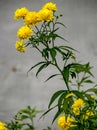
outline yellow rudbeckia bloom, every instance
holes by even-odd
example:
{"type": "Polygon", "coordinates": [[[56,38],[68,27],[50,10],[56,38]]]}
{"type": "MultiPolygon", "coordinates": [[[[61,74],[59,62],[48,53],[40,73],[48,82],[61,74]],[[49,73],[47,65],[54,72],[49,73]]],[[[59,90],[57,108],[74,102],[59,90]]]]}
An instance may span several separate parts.
{"type": "Polygon", "coordinates": [[[40,22],[38,14],[38,12],[29,12],[28,14],[27,12],[26,18],[25,16],[24,23],[27,25],[33,25],[31,26],[38,24],[40,22]]]}
{"type": "Polygon", "coordinates": [[[57,9],[57,8],[56,4],[52,3],[53,2],[50,2],[46,3],[43,7],[43,9],[47,9],[52,11],[56,11],[57,9]]]}
{"type": "Polygon", "coordinates": [[[63,130],[67,130],[71,127],[76,126],[71,123],[74,122],[74,119],[69,117],[67,117],[67,120],[65,116],[60,116],[62,117],[59,117],[57,124],[58,122],[58,128],[61,128],[63,130]]]}
{"type": "Polygon", "coordinates": [[[91,111],[89,110],[87,110],[84,116],[85,119],[87,119],[95,114],[91,111]]]}
{"type": "Polygon", "coordinates": [[[8,130],[6,128],[6,124],[2,122],[0,122],[0,130],[8,130]]]}
{"type": "Polygon", "coordinates": [[[15,47],[17,51],[18,50],[20,52],[25,52],[26,50],[24,43],[19,41],[16,41],[15,47]]]}
{"type": "Polygon", "coordinates": [[[53,12],[51,10],[45,9],[43,9],[39,11],[39,20],[42,21],[52,21],[54,19],[53,12]]]}
{"type": "Polygon", "coordinates": [[[71,105],[75,108],[79,108],[83,107],[85,103],[84,102],[83,100],[79,98],[80,99],[75,100],[73,105],[71,105]]]}
{"type": "Polygon", "coordinates": [[[80,115],[80,108],[78,107],[74,107],[73,109],[73,113],[76,115],[80,115]]]}
{"type": "Polygon", "coordinates": [[[25,7],[21,8],[20,8],[15,11],[14,15],[14,19],[18,20],[25,17],[28,12],[29,12],[27,8],[25,7]]]}
{"type": "Polygon", "coordinates": [[[33,32],[33,30],[26,25],[24,26],[23,26],[18,30],[17,35],[19,39],[28,39],[31,35],[33,32]]]}

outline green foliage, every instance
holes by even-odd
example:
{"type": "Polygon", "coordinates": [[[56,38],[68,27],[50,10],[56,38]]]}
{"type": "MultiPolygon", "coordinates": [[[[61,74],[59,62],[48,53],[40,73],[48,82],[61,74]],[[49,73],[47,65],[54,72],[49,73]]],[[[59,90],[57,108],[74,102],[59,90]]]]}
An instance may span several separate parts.
{"type": "Polygon", "coordinates": [[[23,129],[28,130],[35,130],[34,123],[34,119],[38,113],[42,112],[41,111],[37,111],[36,108],[31,108],[29,105],[26,109],[22,109],[18,111],[16,115],[14,116],[13,120],[9,123],[7,123],[7,129],[10,130],[19,130],[23,129]]]}
{"type": "Polygon", "coordinates": [[[91,94],[97,94],[97,91],[96,84],[94,88],[92,87],[85,90],[81,89],[87,84],[94,84],[94,83],[91,78],[93,75],[91,71],[92,67],[91,67],[89,62],[87,63],[81,63],[77,62],[74,52],[78,52],[73,48],[72,48],[69,46],[63,45],[57,46],[55,43],[56,39],[59,38],[64,41],[67,42],[62,36],[58,35],[59,26],[62,25],[60,26],[66,27],[64,24],[59,21],[60,16],[56,16],[55,14],[55,18],[54,20],[49,22],[45,22],[42,24],[40,30],[36,25],[36,31],[35,35],[30,38],[27,45],[31,45],[38,50],[41,54],[44,60],[39,62],[35,65],[29,69],[29,71],[39,66],[38,70],[37,68],[36,76],[44,69],[48,67],[50,65],[54,66],[59,72],[59,73],[52,74],[50,77],[48,77],[46,81],[47,81],[56,76],[61,76],[65,84],[64,89],[65,90],[59,90],[53,94],[50,100],[48,107],[48,110],[41,116],[44,116],[52,110],[57,107],[57,111],[52,120],[52,124],[63,112],[67,117],[69,116],[74,118],[77,122],[75,123],[76,125],[75,127],[71,127],[67,130],[82,130],[86,128],[86,130],[87,130],[93,127],[93,129],[95,128],[96,130],[97,110],[96,112],[97,107],[97,103],[96,99],[91,98],[91,94]],[[76,99],[82,99],[85,103],[85,105],[82,110],[81,108],[80,115],[74,115],[73,111],[73,107],[72,107],[76,99]],[[93,112],[95,114],[92,116],[90,116],[90,118],[86,120],[83,118],[86,112],[86,110],[89,110],[93,112]],[[66,96],[71,93],[74,95],[67,98],[66,96]],[[62,61],[61,65],[60,67],[59,61],[61,60],[62,61]],[[76,89],[73,89],[73,86],[76,86],[76,89]],[[58,56],[61,59],[57,59],[58,56]]]}
{"type": "MultiPolygon", "coordinates": [[[[61,19],[62,15],[56,15],[53,11],[54,17],[55,18],[51,21],[45,21],[41,23],[41,26],[35,25],[34,28],[34,35],[32,35],[26,43],[26,47],[29,46],[36,49],[40,54],[43,59],[44,60],[40,61],[31,67],[28,72],[37,67],[36,76],[38,76],[40,72],[46,68],[51,65],[52,66],[56,69],[57,73],[55,73],[49,76],[46,80],[47,81],[55,77],[55,76],[59,76],[62,80],[64,83],[64,88],[63,90],[59,90],[52,95],[50,100],[49,102],[48,109],[46,112],[45,111],[41,117],[45,116],[48,113],[55,108],[57,108],[57,110],[52,120],[52,124],[60,115],[64,115],[66,117],[66,121],[64,121],[64,128],[62,128],[62,130],[66,130],[64,129],[68,126],[68,122],[67,117],[73,118],[74,121],[70,122],[69,121],[69,126],[68,130],[96,130],[97,128],[97,96],[97,85],[94,85],[94,83],[92,80],[94,77],[91,71],[92,68],[89,62],[87,63],[82,63],[78,62],[76,57],[75,52],[79,52],[78,51],[71,47],[66,45],[68,42],[63,36],[59,35],[58,31],[62,27],[67,28],[64,24],[60,22],[60,17],[61,19]],[[56,42],[57,39],[60,39],[61,45],[57,45],[56,42]],[[93,99],[92,95],[95,96],[93,99]],[[60,66],[60,62],[61,60],[61,64],[60,66]],[[88,85],[89,87],[85,86],[88,85]]],[[[17,130],[21,129],[26,126],[28,128],[24,130],[34,130],[35,128],[33,122],[33,118],[36,116],[37,112],[35,109],[31,109],[29,106],[27,109],[22,110],[17,113],[13,121],[7,125],[9,129],[10,130],[12,129],[17,130]],[[27,124],[20,123],[25,120],[29,118],[32,124],[26,123],[27,124]]],[[[51,128],[47,126],[47,129],[42,129],[45,130],[51,130],[51,128]]]]}

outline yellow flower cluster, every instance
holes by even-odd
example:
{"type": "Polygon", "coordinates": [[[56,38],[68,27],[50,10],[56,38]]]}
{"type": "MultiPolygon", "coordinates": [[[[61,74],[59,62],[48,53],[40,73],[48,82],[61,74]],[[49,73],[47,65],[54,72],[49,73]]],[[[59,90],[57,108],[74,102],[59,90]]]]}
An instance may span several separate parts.
{"type": "Polygon", "coordinates": [[[56,4],[52,3],[53,2],[50,2],[46,3],[43,7],[43,9],[47,9],[52,11],[56,11],[57,9],[56,4]]]}
{"type": "Polygon", "coordinates": [[[67,120],[65,116],[61,116],[60,118],[59,116],[58,123],[58,128],[61,128],[63,130],[67,130],[71,127],[72,127],[76,126],[71,123],[74,122],[74,119],[70,117],[67,117],[67,120]]]}
{"type": "Polygon", "coordinates": [[[42,21],[52,21],[54,19],[53,12],[51,10],[45,9],[43,9],[39,11],[39,20],[42,21]]]}
{"type": "Polygon", "coordinates": [[[83,100],[79,98],[80,99],[75,100],[74,104],[72,105],[73,107],[73,111],[75,115],[79,115],[80,114],[80,110],[84,105],[85,104],[83,100]]]}
{"type": "Polygon", "coordinates": [[[16,41],[15,47],[18,51],[23,52],[27,51],[26,50],[24,43],[22,41],[20,42],[21,41],[16,41]]]}
{"type": "Polygon", "coordinates": [[[0,130],[8,130],[6,128],[6,124],[2,122],[0,122],[0,130]]]}
{"type": "Polygon", "coordinates": [[[26,7],[22,7],[24,8],[17,9],[14,14],[14,19],[18,20],[25,17],[28,12],[28,9],[26,7]]]}
{"type": "Polygon", "coordinates": [[[94,113],[92,111],[88,110],[87,110],[84,116],[84,118],[85,120],[94,115],[94,113]]]}
{"type": "Polygon", "coordinates": [[[23,26],[18,30],[17,35],[19,39],[27,39],[31,36],[32,32],[33,32],[31,28],[30,28],[26,25],[24,26],[23,26]]]}
{"type": "Polygon", "coordinates": [[[39,13],[35,12],[28,12],[26,16],[25,17],[24,22],[26,25],[30,25],[33,26],[39,23],[40,22],[39,17],[39,13]]]}
{"type": "Polygon", "coordinates": [[[17,9],[14,14],[14,19],[18,20],[22,18],[25,25],[19,29],[17,33],[17,36],[19,39],[18,43],[17,41],[15,46],[17,50],[21,52],[25,52],[25,50],[24,41],[22,43],[21,40],[26,40],[27,39],[33,35],[33,29],[31,29],[31,27],[36,25],[37,24],[42,23],[40,22],[45,22],[52,21],[54,18],[54,13],[57,9],[56,4],[52,3],[53,2],[49,2],[47,3],[41,8],[42,9],[36,12],[34,11],[32,12],[30,11],[25,7],[17,9]]]}

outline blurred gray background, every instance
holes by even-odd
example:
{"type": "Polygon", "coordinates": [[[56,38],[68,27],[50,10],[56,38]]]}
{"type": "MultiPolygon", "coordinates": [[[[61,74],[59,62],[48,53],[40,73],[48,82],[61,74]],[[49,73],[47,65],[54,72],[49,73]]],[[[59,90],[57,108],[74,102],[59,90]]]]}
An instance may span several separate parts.
{"type": "MultiPolygon", "coordinates": [[[[32,70],[27,77],[27,72],[29,68],[39,61],[41,57],[40,56],[36,51],[30,48],[28,48],[26,53],[20,53],[15,50],[15,42],[17,38],[16,34],[18,29],[22,24],[23,23],[19,21],[15,21],[13,18],[14,14],[14,11],[18,8],[26,6],[29,10],[33,10],[38,11],[46,2],[50,2],[47,0],[0,0],[0,120],[3,121],[9,121],[19,109],[25,108],[26,106],[30,105],[33,107],[37,106],[35,107],[38,109],[47,110],[48,100],[49,102],[51,95],[57,90],[66,88],[65,87],[61,80],[57,79],[57,83],[55,78],[45,83],[44,82],[47,77],[56,70],[53,70],[55,69],[49,67],[46,71],[41,72],[37,79],[35,76],[36,69],[32,70]]],[[[78,60],[79,61],[87,62],[89,61],[94,68],[93,68],[92,72],[94,73],[95,77],[95,82],[97,82],[97,26],[97,0],[53,0],[51,1],[56,3],[58,8],[58,13],[62,13],[63,15],[62,22],[68,27],[65,29],[61,28],[60,34],[66,38],[66,39],[70,42],[65,45],[69,45],[74,48],[81,52],[77,54],[78,60]]],[[[38,120],[35,121],[36,125],[39,130],[51,124],[51,120],[54,114],[54,111],[53,111],[47,115],[44,120],[42,119],[38,121],[38,120]]],[[[59,45],[61,41],[58,40],[57,42],[59,45]]],[[[55,123],[53,127],[56,127],[56,123],[55,123]]]]}

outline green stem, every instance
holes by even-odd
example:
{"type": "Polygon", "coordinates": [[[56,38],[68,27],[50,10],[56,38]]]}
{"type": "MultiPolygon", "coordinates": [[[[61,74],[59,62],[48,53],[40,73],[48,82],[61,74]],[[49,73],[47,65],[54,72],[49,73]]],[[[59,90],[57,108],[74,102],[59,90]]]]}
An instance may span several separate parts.
{"type": "Polygon", "coordinates": [[[62,71],[58,65],[56,59],[55,60],[55,64],[52,63],[52,65],[53,65],[58,69],[62,76],[66,86],[68,90],[69,92],[70,90],[70,89],[67,82],[66,81],[64,75],[62,71]]]}

